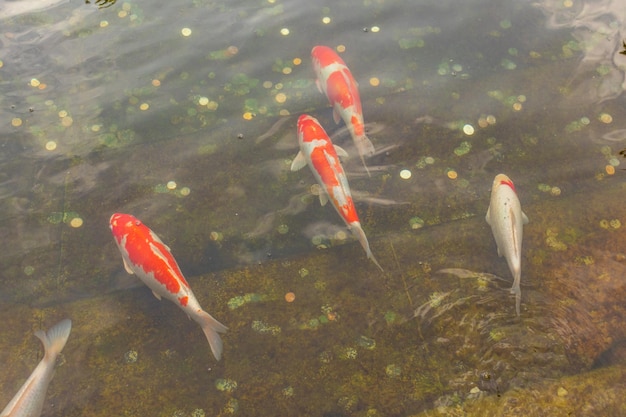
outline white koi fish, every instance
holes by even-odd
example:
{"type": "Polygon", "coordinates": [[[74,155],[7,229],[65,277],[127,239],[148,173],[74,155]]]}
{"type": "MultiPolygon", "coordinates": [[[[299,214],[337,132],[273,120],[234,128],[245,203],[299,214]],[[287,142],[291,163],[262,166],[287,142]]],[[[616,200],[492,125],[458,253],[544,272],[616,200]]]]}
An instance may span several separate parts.
{"type": "Polygon", "coordinates": [[[213,354],[218,361],[221,357],[222,349],[222,341],[218,333],[227,331],[227,327],[222,324],[202,309],[169,249],[153,231],[132,215],[117,213],[110,218],[110,226],[116,243],[121,253],[126,271],[130,274],[135,274],[150,288],[157,299],[164,297],[175,303],[179,307],[191,318],[201,326],[208,341],[213,354]]]}
{"type": "Polygon", "coordinates": [[[71,331],[71,320],[65,319],[55,325],[46,332],[39,330],[33,334],[41,340],[45,351],[44,356],[30,376],[13,398],[0,414],[0,417],[39,417],[42,412],[44,401],[49,384],[54,374],[55,363],[58,356],[64,347],[71,331]]]}
{"type": "Polygon", "coordinates": [[[326,95],[333,109],[333,116],[336,124],[343,119],[350,133],[358,151],[362,162],[369,174],[364,158],[371,156],[375,153],[375,148],[365,133],[361,102],[357,83],[345,63],[334,50],[326,46],[315,46],[311,52],[313,65],[317,78],[316,83],[319,90],[326,95]]]}
{"type": "Polygon", "coordinates": [[[509,177],[503,174],[498,174],[495,178],[492,187],[490,203],[486,216],[486,221],[491,227],[493,235],[497,245],[498,256],[504,256],[514,279],[511,293],[515,294],[516,302],[516,314],[520,316],[521,288],[520,290],[523,225],[528,223],[528,218],[523,212],[513,183],[509,177]]]}
{"type": "Polygon", "coordinates": [[[359,241],[365,251],[368,258],[372,260],[381,271],[383,270],[374,257],[370,249],[368,241],[360,223],[351,194],[346,175],[341,165],[338,155],[347,156],[346,151],[332,143],[326,132],[314,117],[307,115],[301,115],[298,121],[298,135],[300,150],[292,162],[291,170],[296,171],[308,164],[316,179],[324,191],[319,195],[321,204],[325,205],[329,198],[338,213],[359,241]]]}

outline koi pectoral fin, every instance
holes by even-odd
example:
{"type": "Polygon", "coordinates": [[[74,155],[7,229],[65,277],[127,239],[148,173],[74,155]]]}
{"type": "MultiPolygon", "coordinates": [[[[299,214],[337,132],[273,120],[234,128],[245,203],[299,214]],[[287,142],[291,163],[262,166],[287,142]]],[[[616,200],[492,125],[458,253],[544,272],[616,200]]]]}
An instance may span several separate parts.
{"type": "Polygon", "coordinates": [[[349,156],[349,154],[344,149],[337,145],[334,145],[334,148],[338,156],[344,158],[348,158],[349,156]]]}
{"type": "Polygon", "coordinates": [[[296,171],[302,169],[307,163],[306,157],[304,155],[302,151],[299,151],[297,155],[294,158],[290,167],[291,171],[296,171]]]}
{"type": "Polygon", "coordinates": [[[125,269],[127,273],[131,274],[135,274],[135,273],[128,263],[126,259],[124,257],[123,259],[123,264],[125,269]]]}
{"type": "Polygon", "coordinates": [[[339,124],[342,119],[340,113],[335,109],[333,109],[333,119],[335,123],[335,124],[339,124]]]}
{"type": "Polygon", "coordinates": [[[523,224],[527,224],[529,221],[528,217],[527,216],[523,211],[522,213],[522,218],[523,224]]]}
{"type": "Polygon", "coordinates": [[[154,291],[152,291],[153,295],[159,300],[161,300],[161,296],[157,293],[154,291]]]}
{"type": "Polygon", "coordinates": [[[327,203],[328,201],[328,197],[326,193],[327,192],[321,191],[319,195],[320,202],[321,206],[325,206],[327,203]]]}

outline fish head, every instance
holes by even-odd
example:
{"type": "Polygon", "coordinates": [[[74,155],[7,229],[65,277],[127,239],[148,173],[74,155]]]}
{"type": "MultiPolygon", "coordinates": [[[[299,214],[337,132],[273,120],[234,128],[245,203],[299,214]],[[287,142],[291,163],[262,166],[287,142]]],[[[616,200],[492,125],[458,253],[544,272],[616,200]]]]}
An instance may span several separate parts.
{"type": "Polygon", "coordinates": [[[320,144],[325,145],[330,142],[328,135],[317,119],[307,114],[304,114],[299,117],[297,126],[299,145],[304,152],[306,148],[308,148],[313,144],[320,144]]]}
{"type": "Polygon", "coordinates": [[[146,234],[150,233],[149,229],[138,219],[131,214],[115,213],[110,217],[110,227],[113,235],[117,243],[120,244],[125,237],[143,232],[146,234]]]}
{"type": "Polygon", "coordinates": [[[498,174],[494,179],[493,185],[492,187],[492,191],[495,191],[502,186],[504,186],[509,187],[512,191],[516,193],[515,187],[513,182],[512,181],[507,175],[503,174],[498,174]]]}

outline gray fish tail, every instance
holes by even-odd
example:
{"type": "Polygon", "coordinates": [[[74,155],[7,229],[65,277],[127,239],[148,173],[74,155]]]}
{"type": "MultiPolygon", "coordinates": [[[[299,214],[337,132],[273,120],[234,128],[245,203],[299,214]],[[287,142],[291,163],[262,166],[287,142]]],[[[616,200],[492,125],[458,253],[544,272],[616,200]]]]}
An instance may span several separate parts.
{"type": "Polygon", "coordinates": [[[384,272],[383,268],[380,265],[375,258],[373,254],[370,249],[368,241],[364,231],[359,223],[355,222],[350,225],[352,231],[359,241],[366,253],[367,258],[371,259],[376,266],[383,272],[384,272]]]}
{"type": "Polygon", "coordinates": [[[70,335],[72,323],[70,319],[64,319],[52,327],[46,332],[39,330],[35,332],[35,336],[41,340],[45,350],[45,361],[54,361],[65,345],[70,335]]]}
{"type": "Polygon", "coordinates": [[[520,280],[521,279],[520,274],[516,274],[514,278],[514,283],[510,290],[511,294],[515,294],[516,308],[516,312],[517,316],[521,316],[520,315],[521,295],[520,280]]]}
{"type": "Polygon", "coordinates": [[[197,321],[200,325],[209,343],[212,352],[216,360],[220,360],[222,352],[222,340],[218,333],[225,333],[228,328],[214,318],[208,313],[204,311],[200,311],[196,317],[197,321]]]}

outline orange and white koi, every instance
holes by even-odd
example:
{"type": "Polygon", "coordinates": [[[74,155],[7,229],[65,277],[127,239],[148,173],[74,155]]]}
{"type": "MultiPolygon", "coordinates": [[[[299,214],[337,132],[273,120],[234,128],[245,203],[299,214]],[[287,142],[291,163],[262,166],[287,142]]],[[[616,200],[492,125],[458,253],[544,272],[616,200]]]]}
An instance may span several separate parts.
{"type": "Polygon", "coordinates": [[[218,333],[224,333],[228,328],[202,309],[169,249],[153,231],[132,215],[117,213],[110,218],[110,227],[116,243],[121,253],[126,271],[130,274],[135,274],[150,288],[157,299],[164,297],[175,303],[191,318],[201,326],[210,345],[213,354],[218,361],[222,352],[222,341],[218,333]]]}
{"type": "Polygon", "coordinates": [[[324,190],[319,196],[321,205],[325,205],[330,197],[333,206],[360,243],[369,258],[383,271],[381,267],[371,252],[367,238],[361,226],[351,194],[346,175],[339,160],[339,155],[347,157],[346,151],[332,143],[324,129],[314,117],[307,115],[301,115],[298,121],[298,137],[300,150],[291,164],[291,170],[296,171],[308,164],[318,182],[324,190]]]}
{"type": "Polygon", "coordinates": [[[372,156],[376,151],[370,139],[366,136],[358,85],[345,63],[334,50],[326,46],[315,46],[310,53],[317,78],[316,82],[318,89],[326,95],[333,109],[333,116],[336,124],[343,119],[353,139],[363,164],[367,170],[364,157],[372,156]]]}
{"type": "Polygon", "coordinates": [[[522,209],[513,183],[509,177],[503,174],[498,174],[493,181],[490,203],[486,216],[486,221],[491,227],[497,246],[498,255],[505,257],[510,271],[513,275],[514,281],[511,291],[516,296],[516,314],[520,316],[521,291],[520,287],[521,273],[521,260],[523,229],[523,225],[530,221],[522,209]]]}
{"type": "Polygon", "coordinates": [[[40,339],[44,347],[44,356],[30,376],[13,398],[0,414],[1,417],[39,417],[42,412],[45,397],[49,384],[53,377],[56,360],[66,343],[71,331],[71,322],[68,318],[56,324],[46,332],[39,330],[34,333],[36,337],[40,339]]]}

